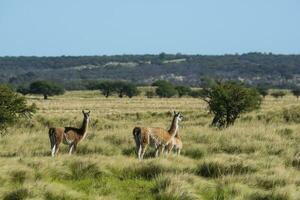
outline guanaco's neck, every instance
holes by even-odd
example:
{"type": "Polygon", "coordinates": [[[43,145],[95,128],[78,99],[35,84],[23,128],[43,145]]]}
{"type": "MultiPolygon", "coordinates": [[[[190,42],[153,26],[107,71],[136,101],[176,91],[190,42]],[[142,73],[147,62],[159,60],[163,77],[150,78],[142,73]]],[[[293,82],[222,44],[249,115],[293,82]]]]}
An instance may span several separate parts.
{"type": "Polygon", "coordinates": [[[89,119],[84,118],[82,124],[82,125],[80,129],[82,135],[86,134],[86,133],[88,129],[88,127],[89,119]]]}
{"type": "Polygon", "coordinates": [[[172,137],[175,137],[176,133],[177,134],[179,127],[178,122],[178,118],[175,116],[174,116],[172,121],[171,126],[168,132],[169,132],[172,137]]]}

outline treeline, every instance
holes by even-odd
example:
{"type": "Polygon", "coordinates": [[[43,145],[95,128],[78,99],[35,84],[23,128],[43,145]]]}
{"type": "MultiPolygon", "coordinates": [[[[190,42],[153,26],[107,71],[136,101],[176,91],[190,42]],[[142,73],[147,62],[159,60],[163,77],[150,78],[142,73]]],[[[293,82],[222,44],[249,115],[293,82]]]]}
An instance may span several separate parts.
{"type": "MultiPolygon", "coordinates": [[[[158,97],[162,98],[181,97],[186,97],[201,98],[204,94],[204,90],[199,88],[191,88],[190,86],[182,85],[175,85],[170,82],[163,80],[159,80],[152,83],[151,86],[153,86],[151,90],[147,90],[144,95],[149,98],[158,97]]],[[[107,98],[111,96],[116,95],[121,98],[126,97],[132,98],[132,97],[140,95],[142,91],[138,90],[138,85],[125,81],[89,81],[84,84],[84,90],[98,90],[107,98]]],[[[40,94],[44,96],[44,100],[48,98],[48,96],[61,95],[65,93],[65,88],[61,85],[48,81],[34,81],[28,86],[19,86],[16,91],[24,95],[31,94],[40,94]]],[[[287,92],[280,90],[274,91],[270,93],[268,88],[259,86],[255,88],[260,95],[264,98],[268,95],[270,95],[275,98],[281,98],[287,94],[287,92]]],[[[300,97],[300,87],[295,87],[290,90],[293,95],[298,98],[300,97]]],[[[204,88],[210,88],[214,85],[221,81],[207,80],[204,88]]],[[[241,84],[241,82],[235,82],[241,84]]]]}
{"type": "Polygon", "coordinates": [[[239,55],[206,56],[200,55],[167,54],[162,53],[158,55],[130,55],[108,56],[72,56],[50,57],[0,57],[0,83],[9,83],[15,85],[29,85],[32,81],[43,80],[53,81],[62,85],[67,89],[83,89],[86,81],[91,80],[122,80],[141,85],[149,85],[156,80],[163,79],[175,84],[182,85],[187,85],[197,87],[203,87],[206,78],[229,80],[238,80],[246,84],[253,86],[265,85],[269,88],[291,88],[300,84],[300,55],[280,55],[257,53],[251,53],[239,55]]]}

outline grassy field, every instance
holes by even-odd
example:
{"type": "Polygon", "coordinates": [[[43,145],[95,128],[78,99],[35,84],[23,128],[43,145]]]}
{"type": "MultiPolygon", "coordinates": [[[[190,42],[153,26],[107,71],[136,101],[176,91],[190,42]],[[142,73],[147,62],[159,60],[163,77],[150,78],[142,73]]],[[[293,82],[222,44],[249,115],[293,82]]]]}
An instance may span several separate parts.
{"type": "Polygon", "coordinates": [[[212,116],[208,114],[205,103],[199,99],[187,98],[175,98],[167,99],[136,97],[131,99],[111,97],[106,99],[96,91],[73,91],[61,96],[53,97],[46,101],[38,96],[29,96],[27,101],[36,103],[39,109],[36,115],[30,120],[25,120],[9,130],[9,134],[0,137],[0,198],[5,200],[14,199],[122,199],[162,199],[253,200],[295,200],[300,199],[300,101],[291,95],[278,99],[267,96],[260,110],[245,115],[239,119],[235,126],[222,130],[215,129],[209,126],[212,116]],[[172,110],[181,111],[185,117],[180,128],[183,141],[183,150],[181,156],[170,155],[162,158],[153,158],[154,149],[148,149],[145,161],[138,161],[135,154],[132,130],[134,126],[155,126],[168,128],[172,117],[172,110]],[[80,126],[82,119],[81,109],[91,109],[91,120],[87,137],[78,146],[77,153],[69,156],[67,146],[62,146],[58,157],[50,158],[50,146],[48,136],[48,126],[80,126]]]}

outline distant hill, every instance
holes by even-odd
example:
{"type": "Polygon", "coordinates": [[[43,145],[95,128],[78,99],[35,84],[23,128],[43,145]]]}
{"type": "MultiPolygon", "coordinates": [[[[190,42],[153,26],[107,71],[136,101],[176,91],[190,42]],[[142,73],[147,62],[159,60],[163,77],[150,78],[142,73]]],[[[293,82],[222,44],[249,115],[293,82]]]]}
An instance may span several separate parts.
{"type": "Polygon", "coordinates": [[[202,55],[196,55],[168,54],[162,53],[158,55],[129,55],[107,56],[72,56],[50,57],[0,57],[0,82],[14,84],[14,85],[27,84],[35,80],[51,80],[62,84],[71,89],[79,89],[86,80],[114,80],[119,79],[131,81],[140,84],[149,84],[158,79],[165,79],[178,84],[184,84],[194,86],[201,86],[203,78],[215,78],[229,80],[239,80],[251,85],[259,85],[259,84],[282,88],[291,87],[295,85],[300,85],[300,55],[280,55],[257,53],[251,53],[239,55],[206,56],[202,55]]]}

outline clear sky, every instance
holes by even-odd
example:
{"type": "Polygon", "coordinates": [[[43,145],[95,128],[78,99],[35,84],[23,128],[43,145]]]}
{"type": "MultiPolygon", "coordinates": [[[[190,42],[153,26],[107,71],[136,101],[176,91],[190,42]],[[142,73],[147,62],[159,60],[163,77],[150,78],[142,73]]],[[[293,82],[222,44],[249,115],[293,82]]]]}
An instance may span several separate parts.
{"type": "Polygon", "coordinates": [[[162,52],[171,53],[198,54],[228,54],[252,52],[269,52],[287,54],[300,54],[300,0],[0,0],[0,56],[16,56],[23,55],[28,56],[93,55],[132,54],[158,53],[162,52]]]}

